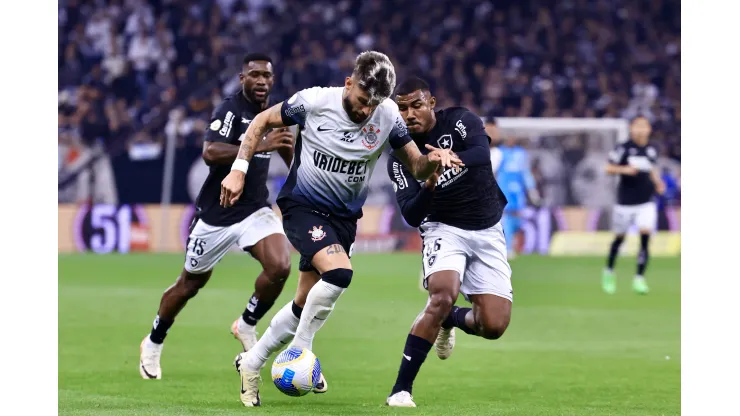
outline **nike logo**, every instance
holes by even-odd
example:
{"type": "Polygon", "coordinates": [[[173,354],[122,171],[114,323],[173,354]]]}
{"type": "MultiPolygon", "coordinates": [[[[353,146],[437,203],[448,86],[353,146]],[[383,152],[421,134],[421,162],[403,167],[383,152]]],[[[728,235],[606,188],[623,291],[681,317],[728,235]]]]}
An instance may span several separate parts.
{"type": "Polygon", "coordinates": [[[249,120],[247,119],[242,117],[241,122],[247,124],[251,122],[253,120],[249,120]]]}
{"type": "Polygon", "coordinates": [[[321,126],[319,126],[318,129],[319,132],[331,131],[334,130],[330,128],[324,129],[322,129],[323,125],[321,126]]]}
{"type": "Polygon", "coordinates": [[[156,375],[153,375],[148,372],[142,362],[140,362],[140,366],[142,370],[148,378],[152,379],[156,379],[156,375]]]}
{"type": "Polygon", "coordinates": [[[406,360],[411,361],[411,357],[405,354],[403,354],[403,356],[406,360]]]}

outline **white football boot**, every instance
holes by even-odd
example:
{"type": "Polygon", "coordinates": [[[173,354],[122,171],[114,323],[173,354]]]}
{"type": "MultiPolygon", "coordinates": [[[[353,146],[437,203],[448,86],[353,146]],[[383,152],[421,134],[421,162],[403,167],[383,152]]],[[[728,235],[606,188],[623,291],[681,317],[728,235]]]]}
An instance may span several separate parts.
{"type": "Polygon", "coordinates": [[[236,339],[241,343],[244,351],[246,352],[250,350],[257,342],[257,332],[255,326],[247,325],[241,317],[238,317],[234,322],[231,328],[231,332],[236,339]]]}
{"type": "Polygon", "coordinates": [[[455,327],[448,329],[441,328],[435,341],[434,347],[437,355],[440,359],[444,360],[450,357],[454,348],[455,344],[455,327]]]}
{"type": "Polygon", "coordinates": [[[259,392],[259,386],[261,379],[259,372],[251,372],[244,366],[241,364],[246,362],[246,351],[236,356],[234,364],[240,376],[241,382],[240,399],[245,407],[257,407],[261,405],[261,402],[259,392]]]}
{"type": "Polygon", "coordinates": [[[401,391],[388,397],[386,401],[386,404],[391,407],[416,407],[411,394],[405,391],[401,391]]]}
{"type": "Polygon", "coordinates": [[[320,375],[320,379],[318,383],[316,385],[313,390],[314,393],[318,394],[325,393],[328,389],[328,385],[322,372],[320,375]]]}
{"type": "Polygon", "coordinates": [[[139,371],[143,379],[162,379],[162,372],[160,364],[160,359],[163,347],[163,344],[157,344],[151,341],[148,334],[142,341],[140,345],[140,356],[139,371]]]}

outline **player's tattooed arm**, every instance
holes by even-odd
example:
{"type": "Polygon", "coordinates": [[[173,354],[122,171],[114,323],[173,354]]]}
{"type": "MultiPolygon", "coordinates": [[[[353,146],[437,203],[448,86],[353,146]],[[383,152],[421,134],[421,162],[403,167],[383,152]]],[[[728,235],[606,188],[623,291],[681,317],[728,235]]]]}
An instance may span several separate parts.
{"type": "Polygon", "coordinates": [[[265,136],[266,132],[273,128],[285,127],[281,115],[282,102],[281,102],[260,113],[253,119],[244,135],[245,136],[240,146],[237,158],[250,161],[257,149],[260,139],[265,136]]]}
{"type": "Polygon", "coordinates": [[[248,163],[256,151],[258,143],[269,129],[274,128],[284,127],[281,111],[282,103],[280,103],[258,114],[250,124],[239,147],[237,157],[233,164],[230,172],[222,182],[221,187],[220,204],[225,207],[229,207],[233,206],[243,193],[246,173],[248,169],[248,163]]]}
{"type": "MultiPolygon", "coordinates": [[[[259,140],[255,153],[260,153],[271,152],[277,150],[289,167],[293,156],[293,135],[285,129],[276,129],[267,134],[262,140],[259,140]]],[[[220,142],[204,141],[202,156],[207,165],[224,165],[232,163],[237,157],[240,146],[229,143],[220,142]]]]}
{"type": "Polygon", "coordinates": [[[458,157],[452,154],[449,149],[439,149],[427,144],[426,147],[430,152],[426,155],[422,155],[417,146],[414,142],[410,142],[398,150],[394,151],[394,155],[409,169],[414,177],[421,180],[427,179],[441,166],[445,167],[464,166],[458,157]]]}

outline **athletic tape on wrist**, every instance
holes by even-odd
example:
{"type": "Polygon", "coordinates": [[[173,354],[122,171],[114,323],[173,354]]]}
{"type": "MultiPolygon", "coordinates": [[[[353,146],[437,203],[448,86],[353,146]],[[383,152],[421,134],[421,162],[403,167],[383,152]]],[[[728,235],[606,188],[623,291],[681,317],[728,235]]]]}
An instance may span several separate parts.
{"type": "Polygon", "coordinates": [[[232,170],[237,170],[241,171],[246,174],[248,169],[249,163],[247,160],[243,159],[239,159],[237,158],[233,163],[231,169],[232,170]]]}

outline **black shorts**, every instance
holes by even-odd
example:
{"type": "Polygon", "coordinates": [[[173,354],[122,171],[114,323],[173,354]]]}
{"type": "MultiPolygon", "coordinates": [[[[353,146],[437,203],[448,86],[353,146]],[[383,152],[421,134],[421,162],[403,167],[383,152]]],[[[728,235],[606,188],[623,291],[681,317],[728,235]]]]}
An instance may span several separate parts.
{"type": "Polygon", "coordinates": [[[312,264],[312,260],[315,254],[328,246],[335,244],[340,244],[351,258],[352,246],[356,238],[357,220],[334,216],[291,201],[279,201],[278,204],[281,210],[284,231],[291,244],[300,254],[299,271],[317,271],[312,264]]]}

